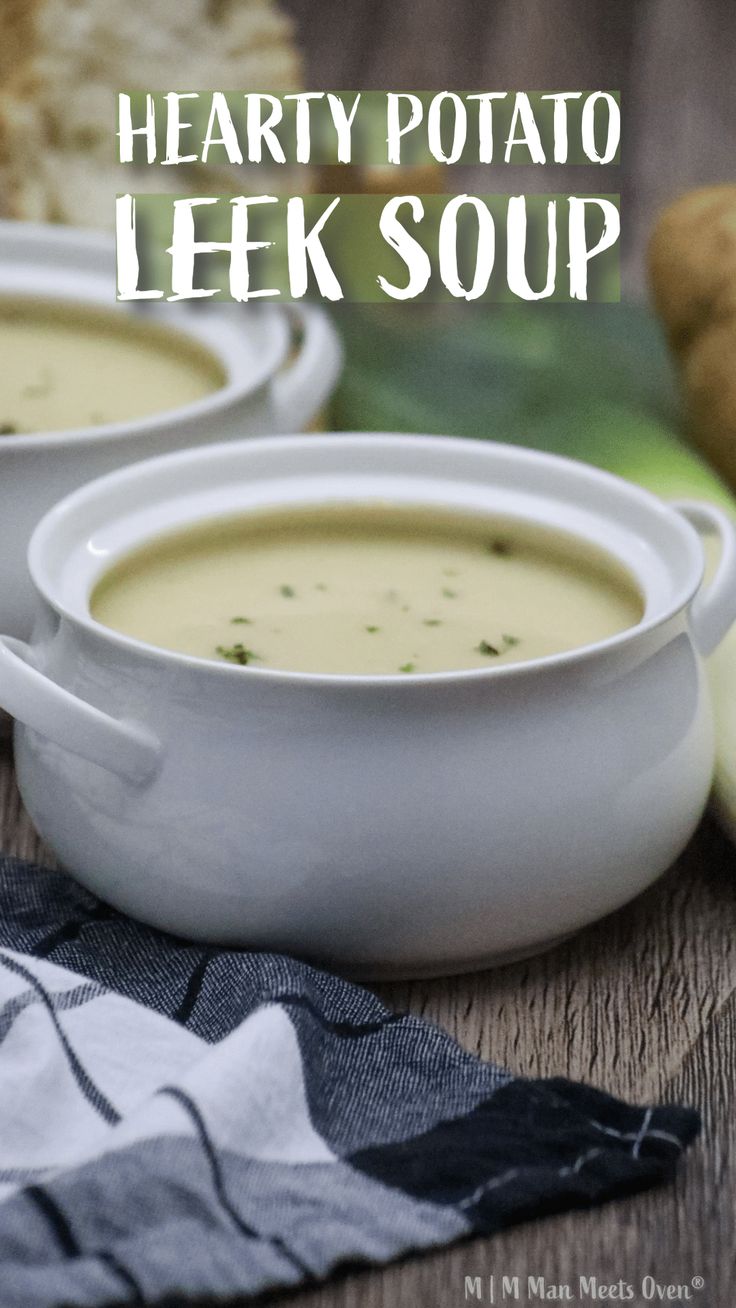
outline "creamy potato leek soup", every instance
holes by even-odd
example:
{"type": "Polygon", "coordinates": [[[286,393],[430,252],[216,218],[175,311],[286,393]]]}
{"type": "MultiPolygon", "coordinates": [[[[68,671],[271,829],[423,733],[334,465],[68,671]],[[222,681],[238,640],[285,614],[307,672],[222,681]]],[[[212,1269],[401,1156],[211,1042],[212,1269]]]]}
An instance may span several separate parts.
{"type": "Polygon", "coordinates": [[[226,380],[218,361],[195,341],[181,333],[132,315],[66,303],[0,296],[0,436],[65,430],[136,419],[191,403],[220,388],[226,380]]]}
{"type": "Polygon", "coordinates": [[[561,652],[595,642],[638,623],[643,603],[630,575],[611,557],[567,535],[474,514],[373,503],[286,508],[209,521],[155,540],[118,561],[99,581],[91,597],[91,613],[102,624],[156,646],[246,667],[333,674],[403,675],[498,666],[561,652]]]}

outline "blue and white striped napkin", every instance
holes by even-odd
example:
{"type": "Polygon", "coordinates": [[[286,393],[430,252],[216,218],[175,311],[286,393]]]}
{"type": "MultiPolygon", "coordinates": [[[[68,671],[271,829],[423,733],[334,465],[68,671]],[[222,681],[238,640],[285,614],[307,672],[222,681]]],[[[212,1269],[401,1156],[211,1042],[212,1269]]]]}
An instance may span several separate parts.
{"type": "Polygon", "coordinates": [[[634,1108],[579,1083],[522,1080],[461,1050],[447,1035],[421,1019],[392,1014],[369,991],[281,955],[209,949],[176,940],[118,915],[60,873],[0,857],[0,1279],[2,1308],[50,1308],[57,1305],[154,1304],[166,1298],[252,1294],[324,1278],[342,1261],[378,1262],[562,1208],[593,1204],[671,1178],[680,1153],[698,1132],[698,1114],[677,1106],[634,1108]]]}

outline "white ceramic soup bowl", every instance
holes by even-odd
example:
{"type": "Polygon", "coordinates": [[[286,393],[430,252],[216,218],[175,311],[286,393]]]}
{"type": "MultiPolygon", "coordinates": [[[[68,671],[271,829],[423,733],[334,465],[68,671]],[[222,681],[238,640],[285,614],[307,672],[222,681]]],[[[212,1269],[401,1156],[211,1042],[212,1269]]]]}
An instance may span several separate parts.
{"type": "Polygon", "coordinates": [[[0,516],[4,544],[0,554],[0,628],[26,638],[32,621],[33,595],[25,564],[27,547],[34,524],[59,498],[92,478],[115,468],[176,449],[233,438],[304,430],[310,425],[332,391],[341,367],[340,341],[328,317],[318,307],[272,305],[116,303],[114,243],[103,234],[45,225],[0,222],[0,295],[107,310],[146,323],[155,322],[194,341],[213,357],[225,377],[224,385],[198,401],[130,421],[24,435],[0,435],[0,516]]]}
{"type": "Polygon", "coordinates": [[[659,876],[687,843],[707,799],[713,763],[713,734],[703,661],[736,616],[736,548],[733,525],[718,509],[699,505],[668,506],[634,486],[582,464],[502,445],[418,436],[334,435],[257,440],[183,452],[118,471],[76,492],[54,508],[35,531],[28,556],[38,602],[31,645],[0,639],[0,703],[16,716],[17,776],[28,812],[65,867],[102,898],[145,922],[197,939],[292,952],[366,976],[428,974],[472,968],[542,948],[622,904],[659,876]],[[562,529],[607,550],[633,573],[646,604],[637,626],[573,652],[495,668],[420,675],[359,676],[299,674],[204,660],[155,648],[100,626],[89,614],[89,593],[111,563],[151,536],[217,515],[292,504],[362,503],[374,500],[485,512],[562,529]],[[723,550],[715,579],[703,590],[703,544],[695,527],[719,533],[723,550]]]}

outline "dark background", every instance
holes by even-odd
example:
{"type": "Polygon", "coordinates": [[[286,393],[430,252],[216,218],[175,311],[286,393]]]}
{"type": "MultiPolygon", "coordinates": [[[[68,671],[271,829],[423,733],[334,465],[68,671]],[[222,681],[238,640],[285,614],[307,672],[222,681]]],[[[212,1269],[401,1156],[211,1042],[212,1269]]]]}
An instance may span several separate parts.
{"type": "Polygon", "coordinates": [[[510,0],[311,0],[282,0],[297,25],[298,41],[306,56],[305,83],[308,89],[477,90],[618,90],[622,94],[622,167],[484,167],[472,173],[447,168],[446,189],[486,192],[621,192],[624,297],[638,298],[645,293],[645,249],[657,209],[684,189],[705,183],[736,180],[736,2],[730,0],[510,0]]]}

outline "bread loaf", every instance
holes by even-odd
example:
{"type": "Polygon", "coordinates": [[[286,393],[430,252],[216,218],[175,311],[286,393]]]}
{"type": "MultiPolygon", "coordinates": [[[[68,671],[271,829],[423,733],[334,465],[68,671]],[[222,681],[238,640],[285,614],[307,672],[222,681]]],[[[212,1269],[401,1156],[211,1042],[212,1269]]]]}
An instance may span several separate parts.
{"type": "MultiPolygon", "coordinates": [[[[289,21],[272,0],[149,0],[144,6],[111,0],[2,0],[0,7],[0,213],[6,217],[104,227],[113,225],[115,194],[125,191],[202,192],[209,170],[198,164],[195,185],[184,164],[175,169],[122,166],[116,162],[115,118],[117,92],[124,90],[266,90],[276,93],[301,89],[301,68],[289,21]]],[[[218,193],[230,190],[222,168],[211,169],[209,183],[218,193]]],[[[244,188],[233,172],[228,175],[233,191],[244,188]]],[[[283,189],[286,177],[271,179],[283,189]]]]}

